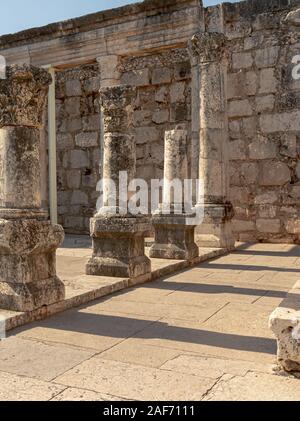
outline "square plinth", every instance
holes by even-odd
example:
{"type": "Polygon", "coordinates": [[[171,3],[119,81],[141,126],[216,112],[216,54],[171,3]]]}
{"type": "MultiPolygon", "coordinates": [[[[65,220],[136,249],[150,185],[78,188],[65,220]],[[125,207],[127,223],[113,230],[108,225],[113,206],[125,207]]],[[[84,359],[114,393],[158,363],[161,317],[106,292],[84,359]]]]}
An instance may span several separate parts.
{"type": "Polygon", "coordinates": [[[104,217],[99,216],[91,220],[91,235],[93,239],[93,255],[87,264],[86,271],[87,275],[136,278],[151,274],[151,264],[150,260],[145,254],[145,238],[149,233],[151,229],[151,225],[148,218],[130,217],[104,217]]]}

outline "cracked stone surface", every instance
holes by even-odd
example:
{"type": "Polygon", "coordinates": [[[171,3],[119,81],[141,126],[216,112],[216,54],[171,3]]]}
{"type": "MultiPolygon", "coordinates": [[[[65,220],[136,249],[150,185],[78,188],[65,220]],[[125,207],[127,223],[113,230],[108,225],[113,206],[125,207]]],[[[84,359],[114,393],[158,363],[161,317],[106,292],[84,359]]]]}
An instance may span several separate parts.
{"type": "MultiPolygon", "coordinates": [[[[300,381],[296,377],[279,372],[276,365],[276,341],[268,328],[268,318],[297,281],[300,265],[300,246],[273,244],[244,245],[234,253],[210,261],[160,280],[113,294],[94,302],[13,331],[8,339],[0,342],[0,381],[1,387],[0,400],[51,400],[55,401],[122,400],[239,400],[300,400],[300,381]]],[[[81,257],[87,259],[86,248],[70,250],[73,265],[81,257]]],[[[62,249],[61,253],[68,256],[68,249],[62,249]]]]}

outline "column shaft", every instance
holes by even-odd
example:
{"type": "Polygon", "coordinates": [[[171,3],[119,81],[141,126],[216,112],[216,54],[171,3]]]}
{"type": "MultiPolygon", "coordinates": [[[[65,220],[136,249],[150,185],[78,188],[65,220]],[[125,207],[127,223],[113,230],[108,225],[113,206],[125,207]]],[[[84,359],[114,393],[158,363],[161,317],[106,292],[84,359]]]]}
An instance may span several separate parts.
{"type": "Polygon", "coordinates": [[[29,311],[58,302],[64,299],[65,291],[64,285],[56,276],[55,253],[64,236],[62,227],[50,224],[47,220],[47,215],[41,208],[40,169],[40,137],[48,88],[51,78],[47,71],[23,64],[22,66],[11,66],[6,69],[6,79],[0,81],[0,235],[1,239],[0,250],[0,308],[18,311],[29,311]]]}
{"type": "Polygon", "coordinates": [[[205,218],[202,224],[197,227],[196,233],[197,245],[204,247],[219,247],[231,249],[234,245],[234,240],[231,225],[231,220],[233,215],[232,206],[229,200],[229,174],[228,138],[227,89],[227,72],[226,39],[223,34],[215,33],[197,33],[192,39],[189,46],[192,63],[193,73],[192,89],[198,91],[191,94],[194,99],[192,116],[194,120],[192,124],[194,134],[198,124],[199,138],[199,177],[201,184],[197,206],[204,207],[205,218]]]}

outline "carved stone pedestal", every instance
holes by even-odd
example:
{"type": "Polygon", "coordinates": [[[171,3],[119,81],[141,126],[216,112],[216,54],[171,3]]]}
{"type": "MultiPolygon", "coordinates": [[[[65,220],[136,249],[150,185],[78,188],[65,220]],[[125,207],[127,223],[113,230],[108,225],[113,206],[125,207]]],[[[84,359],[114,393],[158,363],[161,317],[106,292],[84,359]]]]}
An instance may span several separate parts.
{"type": "Polygon", "coordinates": [[[233,235],[232,226],[233,208],[231,204],[225,205],[221,204],[219,205],[209,204],[204,206],[204,218],[203,223],[196,228],[195,240],[198,246],[201,247],[224,248],[228,250],[233,250],[235,245],[235,240],[233,235]]]}
{"type": "Polygon", "coordinates": [[[53,226],[47,221],[39,221],[31,219],[27,219],[8,220],[0,219],[0,308],[9,310],[20,311],[29,311],[64,300],[65,290],[64,284],[60,281],[56,275],[56,250],[63,240],[64,234],[62,227],[58,226],[53,226]]]}
{"type": "Polygon", "coordinates": [[[93,255],[86,267],[86,274],[93,275],[114,277],[137,278],[143,276],[150,277],[151,271],[151,265],[150,261],[145,255],[144,239],[151,228],[148,218],[138,217],[124,217],[112,216],[108,217],[102,216],[98,216],[91,220],[91,234],[93,241],[93,255]]]}
{"type": "Polygon", "coordinates": [[[197,246],[194,241],[195,225],[189,225],[188,215],[162,215],[156,214],[153,218],[152,222],[155,229],[155,242],[150,250],[150,257],[155,258],[181,260],[191,260],[199,256],[199,251],[197,246]]]}

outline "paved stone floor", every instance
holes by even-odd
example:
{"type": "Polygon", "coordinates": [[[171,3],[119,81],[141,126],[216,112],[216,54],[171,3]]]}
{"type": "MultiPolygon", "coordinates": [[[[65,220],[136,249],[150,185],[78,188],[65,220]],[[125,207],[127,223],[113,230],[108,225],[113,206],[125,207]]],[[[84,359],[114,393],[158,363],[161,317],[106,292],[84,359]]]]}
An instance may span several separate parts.
{"type": "Polygon", "coordinates": [[[300,379],[274,371],[276,344],[268,327],[268,317],[300,277],[300,247],[289,245],[260,245],[242,246],[238,251],[161,280],[118,293],[77,309],[71,310],[41,322],[36,322],[12,332],[10,337],[0,343],[0,400],[218,400],[300,400],[300,379]]]}

